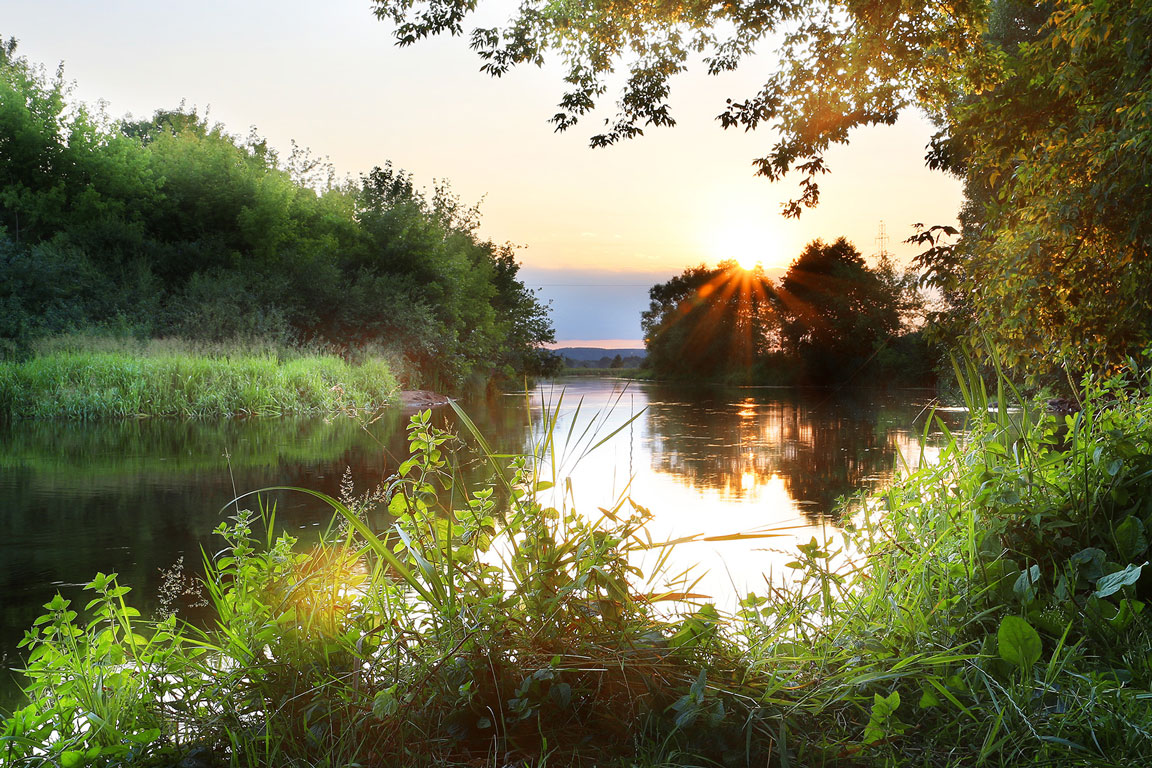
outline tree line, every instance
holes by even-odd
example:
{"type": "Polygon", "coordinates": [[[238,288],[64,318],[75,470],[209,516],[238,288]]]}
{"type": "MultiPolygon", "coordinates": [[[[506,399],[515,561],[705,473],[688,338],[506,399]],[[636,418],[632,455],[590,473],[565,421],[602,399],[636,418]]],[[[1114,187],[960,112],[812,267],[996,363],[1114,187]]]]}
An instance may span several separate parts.
{"type": "Polygon", "coordinates": [[[355,179],[338,180],[330,165],[296,146],[283,158],[255,133],[240,139],[189,109],[160,110],[147,120],[114,119],[72,101],[62,70],[53,74],[17,55],[15,39],[0,45],[0,344],[4,356],[25,356],[37,338],[78,329],[101,328],[142,337],[172,335],[199,340],[261,339],[290,344],[319,344],[348,351],[369,345],[402,355],[427,383],[453,388],[470,378],[531,373],[550,363],[538,346],[554,339],[546,308],[520,280],[513,249],[478,237],[478,208],[463,204],[446,183],[422,192],[409,174],[386,163],[355,179]]]}
{"type": "MultiPolygon", "coordinates": [[[[622,82],[615,116],[589,138],[591,146],[604,146],[676,123],[670,102],[673,78],[699,59],[713,76],[737,68],[769,42],[777,46],[758,88],[719,102],[717,119],[724,128],[769,129],[772,144],[754,163],[756,173],[774,181],[798,174],[799,188],[782,212],[793,217],[819,202],[828,148],[849,142],[853,128],[892,124],[910,107],[924,111],[939,129],[925,150],[927,164],[962,179],[966,195],[958,227],[930,222],[912,237],[925,247],[918,260],[924,282],[942,292],[947,305],[928,319],[938,339],[953,347],[973,344],[1033,380],[1113,370],[1152,345],[1152,240],[1147,222],[1152,221],[1152,77],[1152,4],[1130,0],[962,0],[948,3],[767,0],[753,3],[706,2],[624,3],[612,0],[572,3],[555,0],[526,0],[506,25],[471,29],[470,44],[492,76],[555,55],[565,68],[564,89],[552,119],[557,131],[569,130],[596,109],[611,82],[622,82]]],[[[476,4],[468,0],[373,0],[375,15],[392,24],[397,44],[408,45],[435,33],[461,34],[476,4]]]]}
{"type": "Polygon", "coordinates": [[[843,237],[829,244],[817,239],[806,246],[777,284],[759,267],[747,271],[731,260],[712,268],[700,265],[650,289],[650,308],[641,315],[649,366],[662,377],[723,379],[782,384],[860,383],[878,377],[910,384],[931,382],[933,363],[924,335],[916,325],[924,305],[913,274],[898,269],[886,256],[870,267],[856,248],[843,237]]]}

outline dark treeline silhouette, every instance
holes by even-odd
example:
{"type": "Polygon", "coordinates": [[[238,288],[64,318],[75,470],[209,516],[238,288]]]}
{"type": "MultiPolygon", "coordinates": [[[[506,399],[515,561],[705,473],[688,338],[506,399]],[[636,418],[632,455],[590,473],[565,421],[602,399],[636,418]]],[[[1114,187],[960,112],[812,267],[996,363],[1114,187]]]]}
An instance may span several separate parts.
{"type": "Polygon", "coordinates": [[[574,369],[578,368],[587,369],[636,369],[644,366],[646,358],[632,355],[625,357],[620,354],[610,356],[606,355],[597,360],[581,360],[566,356],[562,356],[564,368],[574,369]]]}
{"type": "Polygon", "coordinates": [[[286,344],[317,343],[346,351],[371,346],[403,356],[428,384],[454,387],[470,378],[533,372],[551,359],[537,348],[554,337],[546,310],[517,277],[519,268],[511,248],[478,238],[478,209],[464,205],[442,182],[426,193],[415,187],[411,176],[386,164],[354,180],[337,180],[331,166],[296,147],[283,159],[254,133],[240,140],[192,110],[158,111],[150,120],[114,120],[70,102],[67,82],[15,55],[14,40],[0,47],[0,347],[6,355],[24,355],[38,336],[96,327],[141,337],[170,335],[199,340],[258,339],[286,344]]]}
{"type": "Polygon", "coordinates": [[[797,383],[820,384],[897,380],[903,383],[931,382],[932,362],[920,334],[912,330],[922,304],[912,275],[899,272],[886,257],[870,268],[857,250],[843,237],[830,244],[817,240],[809,244],[777,284],[770,280],[760,268],[745,270],[732,261],[712,268],[701,265],[650,289],[650,308],[641,315],[650,367],[661,377],[719,379],[776,384],[797,383]]]}

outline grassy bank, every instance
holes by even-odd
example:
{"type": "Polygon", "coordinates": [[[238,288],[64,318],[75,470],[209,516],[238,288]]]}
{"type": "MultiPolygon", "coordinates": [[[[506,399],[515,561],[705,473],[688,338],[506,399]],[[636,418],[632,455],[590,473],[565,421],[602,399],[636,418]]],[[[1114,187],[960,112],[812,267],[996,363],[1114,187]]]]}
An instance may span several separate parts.
{"type": "Polygon", "coordinates": [[[218,528],[226,547],[211,562],[204,589],[220,619],[209,629],[134,614],[114,576],[97,575],[85,619],[59,596],[27,636],[29,705],[6,719],[0,731],[8,765],[33,765],[46,753],[60,764],[170,764],[192,753],[202,765],[621,765],[917,766],[1138,765],[1152,750],[1152,583],[1147,563],[1152,512],[1152,405],[1149,380],[1131,377],[1087,384],[1079,412],[1066,418],[1026,412],[984,414],[987,400],[1018,401],[1016,393],[965,390],[977,419],[934,460],[869,502],[840,537],[799,547],[793,582],[744,597],[735,615],[723,615],[682,581],[636,571],[633,555],[661,547],[644,534],[649,511],[628,501],[588,515],[570,507],[570,495],[552,499],[548,437],[535,460],[493,458],[494,488],[459,488],[450,454],[457,443],[418,414],[409,425],[413,454],[386,491],[372,498],[330,500],[338,522],[322,547],[298,552],[291,537],[263,538],[258,516],[243,512],[218,528]],[[363,523],[365,504],[386,504],[396,523],[376,532],[363,523]]]}
{"type": "Polygon", "coordinates": [[[395,403],[399,387],[388,362],[372,358],[353,365],[333,355],[308,354],[285,358],[271,351],[202,353],[162,348],[142,353],[115,349],[91,351],[68,349],[46,351],[24,362],[0,362],[0,415],[18,419],[92,419],[149,416],[175,416],[191,418],[249,415],[319,414],[347,410],[375,410],[395,403]]]}

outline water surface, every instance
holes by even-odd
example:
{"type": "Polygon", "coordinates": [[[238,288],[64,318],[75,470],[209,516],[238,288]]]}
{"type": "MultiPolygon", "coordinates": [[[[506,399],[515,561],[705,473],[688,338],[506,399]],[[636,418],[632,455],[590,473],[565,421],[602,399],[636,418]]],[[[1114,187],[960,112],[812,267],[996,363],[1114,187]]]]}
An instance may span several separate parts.
{"type": "MultiPolygon", "coordinates": [[[[585,514],[614,503],[624,493],[654,512],[653,536],[669,538],[699,533],[717,535],[773,528],[780,537],[755,541],[691,544],[672,563],[705,574],[699,588],[722,599],[760,584],[762,572],[780,569],[784,557],[775,552],[835,527],[836,499],[889,481],[901,454],[915,460],[929,393],[913,391],[840,393],[759,388],[689,389],[605,380],[574,379],[467,404],[467,409],[498,451],[519,452],[542,435],[545,411],[559,413],[554,432],[562,471],[573,478],[571,501],[585,514]],[[618,428],[616,436],[586,456],[584,450],[618,428]]],[[[234,510],[229,504],[236,494],[271,486],[303,486],[338,496],[345,473],[361,491],[383,482],[405,456],[405,414],[391,412],[366,427],[351,419],[255,419],[206,422],[151,420],[93,423],[27,422],[0,424],[0,513],[5,523],[0,541],[0,658],[5,669],[20,664],[15,645],[56,590],[83,605],[82,586],[98,571],[118,573],[142,609],[155,610],[161,572],[183,557],[190,571],[220,544],[211,531],[234,510]]],[[[309,497],[279,493],[266,499],[275,504],[279,526],[308,537],[330,522],[330,511],[309,497]]],[[[450,409],[438,409],[435,421],[455,429],[450,409]]]]}

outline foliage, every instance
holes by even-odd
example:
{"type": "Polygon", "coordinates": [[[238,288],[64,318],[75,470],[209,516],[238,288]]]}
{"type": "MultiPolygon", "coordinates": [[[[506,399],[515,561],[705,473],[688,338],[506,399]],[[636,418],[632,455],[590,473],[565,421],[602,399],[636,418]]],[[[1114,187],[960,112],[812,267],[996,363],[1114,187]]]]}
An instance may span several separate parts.
{"type": "Polygon", "coordinates": [[[1152,309],[1146,288],[1152,276],[1152,257],[1145,225],[1152,213],[1149,168],[1139,159],[1147,154],[1152,117],[1146,106],[1152,91],[1146,75],[1152,62],[1148,33],[1152,12],[1144,3],[1066,0],[1035,6],[1015,0],[997,0],[985,42],[1001,58],[1001,75],[992,87],[951,104],[930,160],[965,179],[964,237],[951,254],[929,254],[925,264],[960,294],[960,312],[980,319],[974,326],[994,342],[1003,361],[1035,374],[1045,374],[1062,362],[1075,371],[1101,370],[1139,352],[1152,341],[1152,309]]]}
{"type": "MultiPolygon", "coordinates": [[[[86,625],[57,598],[27,637],[30,704],[5,721],[6,764],[35,763],[37,754],[67,761],[75,754],[104,765],[130,742],[151,756],[182,754],[194,745],[233,762],[344,765],[350,762],[431,764],[440,759],[468,760],[491,752],[545,756],[553,750],[578,750],[587,732],[616,734],[623,754],[632,742],[631,726],[651,718],[681,744],[703,733],[695,724],[700,707],[716,712],[717,693],[708,689],[700,661],[723,646],[715,636],[717,613],[705,609],[682,628],[659,621],[653,607],[667,592],[636,593],[630,554],[654,547],[642,531],[649,512],[624,501],[591,517],[546,502],[551,483],[541,479],[548,457],[519,458],[502,471],[496,487],[470,492],[457,486],[451,453],[459,441],[432,426],[426,412],[414,415],[408,427],[413,455],[399,467],[378,499],[392,515],[389,528],[372,530],[360,501],[330,499],[341,523],[312,553],[298,552],[290,535],[272,540],[273,522],[264,511],[268,539],[257,541],[254,515],[242,511],[217,529],[227,547],[207,562],[206,588],[217,614],[216,626],[205,631],[170,619],[150,626],[152,639],[137,638],[137,655],[119,653],[124,635],[107,635],[105,621],[128,621],[128,607],[86,625]],[[131,690],[92,718],[87,702],[67,695],[74,688],[88,689],[112,664],[131,690]],[[44,715],[73,722],[74,728],[54,732],[44,715]],[[675,703],[676,718],[662,716],[675,703]]],[[[709,670],[733,663],[718,656],[707,660],[709,670]]],[[[115,586],[115,575],[96,579],[115,586]]]]}
{"type": "Polygon", "coordinates": [[[696,376],[714,379],[736,369],[747,369],[768,351],[775,322],[775,291],[761,270],[744,271],[733,262],[725,262],[713,269],[702,266],[687,269],[680,275],[650,289],[650,308],[641,315],[649,365],[660,375],[678,377],[696,376]]]}
{"type": "Polygon", "coordinates": [[[370,360],[353,366],[338,357],[317,355],[281,360],[273,354],[214,356],[173,353],[139,356],[124,352],[88,352],[75,350],[46,353],[24,362],[0,362],[0,415],[10,418],[57,418],[80,419],[152,416],[208,417],[376,411],[395,402],[399,388],[388,363],[381,360],[370,360]]]}
{"type": "Polygon", "coordinates": [[[359,346],[385,346],[410,360],[414,374],[430,386],[461,387],[468,379],[531,374],[552,363],[537,347],[553,338],[546,307],[520,282],[513,249],[477,237],[478,210],[464,206],[445,183],[427,193],[418,189],[410,176],[385,164],[356,180],[337,181],[329,166],[298,148],[282,159],[258,135],[236,138],[191,110],[157,111],[149,121],[116,121],[71,102],[62,72],[54,78],[16,54],[14,40],[0,48],[0,276],[0,353],[23,357],[43,336],[99,327],[143,337],[171,336],[210,341],[263,338],[279,344],[305,343],[335,345],[351,357],[359,346]]]}
{"type": "Polygon", "coordinates": [[[915,381],[915,371],[924,369],[922,352],[899,341],[918,317],[921,301],[911,276],[899,273],[887,259],[871,269],[852,245],[842,238],[829,245],[817,240],[808,245],[776,286],[758,269],[746,272],[730,261],[712,269],[703,266],[687,269],[679,276],[650,290],[651,307],[642,314],[650,365],[659,376],[677,378],[738,378],[746,382],[813,383],[843,382],[869,368],[874,379],[915,381]]]}
{"type": "MultiPolygon", "coordinates": [[[[572,4],[558,0],[533,0],[522,4],[504,27],[472,29],[469,39],[488,73],[497,77],[522,64],[541,65],[550,52],[564,59],[566,88],[552,121],[558,131],[569,129],[595,108],[617,66],[624,62],[627,74],[617,102],[618,113],[590,143],[597,147],[641,135],[646,127],[675,125],[669,103],[671,78],[686,69],[692,56],[700,56],[710,75],[733,70],[767,43],[779,44],[778,67],[769,74],[758,93],[729,99],[718,118],[725,127],[755,128],[765,123],[777,139],[768,155],[755,161],[758,173],[776,181],[795,169],[803,175],[799,197],[785,205],[785,213],[794,216],[819,199],[817,177],[828,171],[822,155],[831,144],[846,142],[851,127],[894,123],[900,110],[914,103],[937,109],[962,84],[987,78],[980,37],[987,8],[981,0],[941,5],[927,2],[883,3],[833,2],[823,3],[776,0],[755,3],[673,2],[650,5],[608,0],[572,4]]],[[[465,0],[441,0],[426,3],[403,0],[374,0],[376,17],[394,23],[394,35],[400,46],[439,33],[460,34],[476,3],[465,0]]]]}
{"type": "MultiPolygon", "coordinates": [[[[717,117],[725,128],[767,128],[776,142],[756,163],[757,173],[777,181],[793,170],[802,174],[798,195],[783,207],[789,217],[818,202],[827,148],[848,141],[852,127],[893,123],[909,106],[921,108],[940,128],[928,147],[927,164],[963,177],[966,195],[961,239],[954,249],[931,242],[922,259],[926,279],[945,289],[955,309],[944,336],[990,339],[1000,360],[1031,376],[1046,376],[1066,365],[1078,373],[1117,365],[1152,342],[1152,308],[1145,287],[1152,276],[1152,256],[1146,231],[1152,197],[1146,156],[1152,127],[1147,73],[1152,65],[1149,4],[1127,0],[967,0],[957,3],[810,2],[783,0],[750,3],[674,2],[640,5],[609,0],[587,3],[535,0],[522,4],[504,27],[472,29],[470,41],[489,73],[499,76],[518,64],[541,64],[550,52],[564,60],[566,89],[552,122],[562,131],[595,108],[617,66],[627,70],[615,117],[590,141],[595,147],[640,135],[649,126],[674,125],[669,103],[672,78],[699,56],[710,75],[730,71],[771,44],[777,48],[759,92],[729,98],[717,117]]],[[[376,16],[394,23],[399,45],[442,32],[459,34],[476,4],[466,1],[374,0],[376,16]]]]}
{"type": "MultiPolygon", "coordinates": [[[[227,547],[208,561],[207,587],[219,619],[205,630],[176,620],[144,621],[132,612],[114,575],[97,575],[89,622],[58,597],[27,635],[29,702],[0,725],[6,764],[126,764],[196,754],[231,764],[385,765],[508,764],[670,765],[737,764],[858,766],[1113,765],[1140,764],[1152,742],[1152,620],[1148,611],[1147,525],[1152,524],[1152,377],[1133,369],[1123,378],[1085,381],[1079,412],[1058,418],[1031,409],[991,409],[982,382],[960,370],[973,415],[966,437],[951,437],[939,456],[865,504],[837,540],[810,541],[794,551],[794,580],[745,596],[734,616],[642,577],[630,555],[654,547],[642,528],[650,513],[627,501],[588,517],[573,510],[547,477],[548,447],[566,439],[546,431],[544,452],[506,464],[489,452],[496,486],[475,490],[459,487],[452,457],[458,442],[417,413],[408,424],[412,454],[376,497],[392,515],[383,529],[368,526],[364,499],[328,500],[341,522],[317,549],[300,551],[290,536],[257,538],[253,514],[240,512],[218,529],[227,547]],[[671,610],[657,611],[659,599],[679,600],[671,610]]],[[[995,394],[1001,404],[1017,393],[1003,380],[995,394]]]]}
{"type": "Polygon", "coordinates": [[[780,347],[786,356],[801,361],[809,380],[828,381],[858,371],[870,362],[881,349],[907,330],[906,319],[915,315],[921,301],[909,278],[898,273],[889,260],[879,264],[876,269],[869,268],[858,251],[842,237],[829,245],[817,239],[807,246],[782,278],[778,293],[780,304],[780,347]]]}

